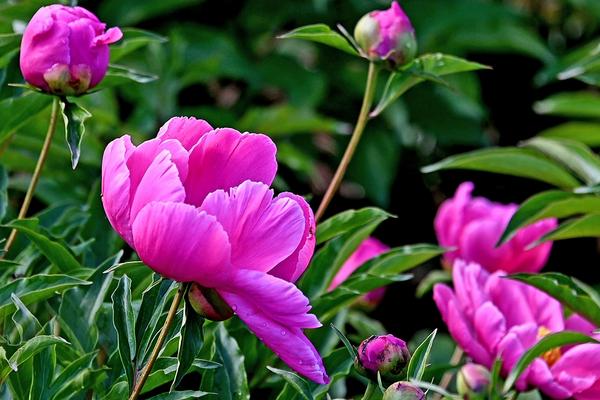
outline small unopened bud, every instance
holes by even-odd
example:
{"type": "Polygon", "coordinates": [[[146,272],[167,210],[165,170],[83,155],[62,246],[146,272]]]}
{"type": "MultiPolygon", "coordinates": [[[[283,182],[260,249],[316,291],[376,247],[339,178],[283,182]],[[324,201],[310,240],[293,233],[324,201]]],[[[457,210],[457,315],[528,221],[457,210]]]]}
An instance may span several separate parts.
{"type": "Polygon", "coordinates": [[[394,67],[406,64],[414,59],[417,51],[417,44],[413,28],[409,19],[395,0],[389,10],[383,10],[373,11],[367,14],[360,19],[355,28],[354,35],[356,41],[361,48],[371,60],[382,60],[387,61],[394,67]]]}
{"type": "Polygon", "coordinates": [[[203,287],[194,283],[193,283],[188,292],[188,299],[191,306],[198,314],[207,319],[215,321],[223,321],[232,317],[234,313],[227,303],[223,300],[216,290],[203,287]]]}
{"type": "Polygon", "coordinates": [[[403,381],[399,381],[389,386],[384,393],[383,400],[425,400],[425,393],[418,387],[414,385],[409,382],[403,381]]]}
{"type": "Polygon", "coordinates": [[[365,340],[360,344],[355,362],[355,366],[359,371],[368,375],[374,378],[378,373],[385,379],[391,381],[399,378],[404,371],[410,359],[410,353],[406,343],[402,340],[392,335],[383,335],[381,336],[372,336],[365,340]]]}
{"type": "Polygon", "coordinates": [[[471,400],[483,398],[488,387],[491,379],[489,371],[484,367],[480,365],[472,363],[468,363],[461,368],[457,376],[457,387],[458,393],[466,398],[471,400]]]}

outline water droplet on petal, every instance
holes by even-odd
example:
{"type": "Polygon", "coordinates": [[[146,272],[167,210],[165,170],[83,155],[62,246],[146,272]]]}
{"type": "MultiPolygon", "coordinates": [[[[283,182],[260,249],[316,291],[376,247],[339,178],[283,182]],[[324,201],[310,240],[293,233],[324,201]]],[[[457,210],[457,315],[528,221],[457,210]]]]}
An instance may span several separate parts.
{"type": "Polygon", "coordinates": [[[238,308],[239,307],[235,304],[234,305],[233,303],[232,308],[235,312],[238,308]]]}
{"type": "Polygon", "coordinates": [[[288,333],[284,330],[281,330],[280,332],[282,336],[284,336],[288,333]]]}

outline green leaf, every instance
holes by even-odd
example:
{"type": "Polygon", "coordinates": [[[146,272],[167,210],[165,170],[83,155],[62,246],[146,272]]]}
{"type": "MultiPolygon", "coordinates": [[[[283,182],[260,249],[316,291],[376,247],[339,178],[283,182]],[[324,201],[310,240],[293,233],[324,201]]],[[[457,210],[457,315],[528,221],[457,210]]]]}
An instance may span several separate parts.
{"type": "Polygon", "coordinates": [[[438,80],[437,78],[443,76],[458,73],[486,69],[490,69],[487,66],[460,58],[440,53],[434,54],[426,54],[417,58],[400,70],[391,74],[386,84],[383,95],[375,109],[371,112],[370,116],[373,117],[378,115],[386,108],[408,90],[414,86],[426,80],[438,80]]]}
{"type": "Polygon", "coordinates": [[[302,378],[296,374],[292,372],[275,368],[270,366],[266,366],[270,371],[280,376],[294,388],[299,395],[305,400],[312,400],[314,399],[307,382],[302,378]]]}
{"type": "Polygon", "coordinates": [[[574,215],[588,213],[600,213],[600,197],[595,196],[579,195],[556,190],[552,190],[539,193],[524,201],[511,219],[502,236],[499,241],[499,244],[503,244],[512,238],[517,232],[521,228],[543,219],[551,217],[560,218],[568,217],[574,215]]]}
{"type": "Polygon", "coordinates": [[[330,324],[331,327],[342,342],[344,345],[350,356],[354,359],[357,355],[357,351],[344,334],[332,323],[333,324],[330,324]]]}
{"type": "Polygon", "coordinates": [[[446,270],[432,270],[420,281],[417,287],[415,294],[417,298],[422,298],[426,294],[430,292],[436,284],[441,283],[452,282],[452,277],[450,272],[446,270]]]}
{"type": "Polygon", "coordinates": [[[423,174],[448,169],[460,169],[475,170],[498,173],[539,180],[565,189],[571,189],[579,186],[578,181],[561,166],[531,150],[522,148],[502,147],[477,150],[459,155],[449,157],[439,162],[422,168],[423,174]]]}
{"type": "Polygon", "coordinates": [[[358,56],[359,54],[355,48],[340,34],[334,31],[328,26],[324,24],[312,24],[314,25],[309,25],[298,28],[291,31],[278,37],[280,39],[299,39],[317,42],[336,48],[352,55],[358,56]]]}
{"type": "Polygon", "coordinates": [[[538,136],[547,138],[558,139],[569,139],[580,142],[592,147],[600,147],[600,123],[575,121],[573,122],[569,122],[547,129],[538,134],[538,136]]]}
{"type": "Polygon", "coordinates": [[[166,393],[157,395],[148,399],[152,400],[185,400],[193,398],[200,398],[209,395],[214,395],[214,393],[199,391],[185,390],[187,391],[182,391],[166,393]]]}
{"type": "Polygon", "coordinates": [[[135,28],[122,28],[123,38],[115,44],[111,45],[110,52],[110,59],[113,63],[118,61],[125,56],[151,43],[164,43],[169,40],[165,37],[149,31],[135,28]]]}
{"type": "Polygon", "coordinates": [[[417,244],[393,248],[378,256],[367,261],[354,272],[358,273],[369,272],[370,274],[382,276],[393,276],[407,271],[427,261],[444,253],[446,249],[430,244],[417,244]]]}
{"type": "Polygon", "coordinates": [[[600,182],[600,157],[593,153],[588,147],[581,143],[572,140],[564,139],[552,139],[540,137],[536,137],[525,142],[524,146],[537,150],[568,168],[589,185],[592,185],[600,182]]]}
{"type": "MultiPolygon", "coordinates": [[[[46,400],[49,398],[48,393],[48,388],[55,372],[56,364],[56,345],[52,345],[46,347],[32,358],[32,367],[31,386],[29,398],[31,400],[46,400]]],[[[56,328],[54,319],[51,319],[41,330],[45,335],[50,335],[54,332],[56,328]]]]}
{"type": "Polygon", "coordinates": [[[52,238],[40,227],[38,218],[31,218],[27,219],[14,220],[4,226],[16,229],[21,233],[25,234],[50,262],[59,268],[63,273],[71,273],[83,267],[75,258],[71,250],[64,244],[59,241],[52,238]]]}
{"type": "MultiPolygon", "coordinates": [[[[179,361],[174,357],[159,357],[156,362],[150,375],[144,386],[142,393],[146,393],[158,387],[172,382],[176,372],[179,361]]],[[[205,374],[207,370],[213,370],[222,367],[222,365],[215,362],[197,358],[194,361],[190,370],[198,373],[205,374]]]]}
{"type": "Polygon", "coordinates": [[[203,344],[203,332],[202,328],[204,320],[201,316],[197,314],[190,304],[186,301],[184,305],[184,315],[180,332],[180,337],[177,358],[178,362],[175,377],[171,386],[171,390],[174,390],[179,384],[192,365],[194,360],[198,354],[203,344]]]}
{"type": "Polygon", "coordinates": [[[112,295],[113,309],[113,324],[117,333],[118,349],[119,354],[124,371],[126,375],[130,390],[132,389],[134,376],[133,364],[132,362],[135,358],[136,350],[135,321],[131,299],[131,281],[127,275],[124,275],[119,281],[118,285],[112,295]]]}
{"type": "Polygon", "coordinates": [[[90,367],[96,355],[95,351],[84,355],[72,362],[68,364],[52,382],[46,394],[49,399],[55,399],[55,396],[70,386],[77,378],[81,374],[90,367]]]}
{"type": "Polygon", "coordinates": [[[407,369],[407,378],[417,380],[421,380],[427,366],[427,364],[431,350],[437,331],[437,328],[416,348],[409,362],[407,369]]]}
{"type": "Polygon", "coordinates": [[[577,332],[563,331],[547,335],[523,354],[506,379],[503,389],[505,393],[511,389],[519,377],[534,360],[546,352],[555,348],[571,344],[592,343],[597,343],[596,340],[588,336],[577,332]]]}
{"type": "Polygon", "coordinates": [[[39,332],[41,331],[42,327],[38,320],[14,293],[11,293],[11,299],[15,305],[16,310],[12,317],[12,321],[14,322],[18,335],[18,344],[33,337],[39,332]]]}
{"type": "Polygon", "coordinates": [[[372,222],[383,220],[394,216],[381,209],[374,207],[367,207],[357,210],[347,210],[335,215],[320,223],[317,228],[316,236],[317,244],[320,244],[349,231],[360,227],[372,222]]]}
{"type": "Polygon", "coordinates": [[[2,123],[0,126],[0,142],[3,142],[7,136],[16,131],[30,120],[36,116],[50,105],[52,100],[52,96],[29,92],[19,97],[12,97],[0,101],[0,120],[2,123]]]}
{"type": "Polygon", "coordinates": [[[61,98],[60,104],[65,130],[65,136],[71,155],[72,168],[75,169],[79,161],[81,144],[85,130],[85,120],[92,116],[85,108],[84,108],[78,104],[70,101],[65,98],[61,98]]]}
{"type": "Polygon", "coordinates": [[[600,326],[600,300],[595,292],[582,283],[575,279],[559,273],[549,272],[540,274],[516,274],[508,276],[508,278],[520,281],[537,288],[545,292],[556,299],[562,304],[575,313],[579,314],[593,323],[597,326],[600,326]]]}
{"type": "Polygon", "coordinates": [[[327,385],[322,385],[312,382],[308,383],[311,387],[314,398],[318,400],[325,398],[332,385],[339,380],[345,378],[350,372],[352,368],[354,360],[353,358],[349,357],[348,352],[344,349],[340,348],[331,352],[331,353],[322,359],[326,370],[330,378],[330,383],[327,385]]]}
{"type": "Polygon", "coordinates": [[[600,94],[589,91],[584,92],[565,92],[556,94],[534,104],[534,110],[538,113],[573,118],[600,118],[600,94]]]}
{"type": "Polygon", "coordinates": [[[136,320],[136,334],[138,362],[144,362],[148,351],[150,351],[149,346],[157,328],[157,325],[163,312],[166,303],[169,298],[172,291],[176,290],[176,284],[172,281],[164,279],[155,274],[155,281],[143,292],[141,305],[136,320]]]}
{"type": "Polygon", "coordinates": [[[3,365],[0,371],[0,382],[4,381],[12,371],[17,371],[19,365],[25,362],[47,347],[59,344],[64,345],[69,343],[63,339],[57,336],[39,335],[25,342],[22,346],[18,348],[8,361],[8,365],[3,365]]]}
{"type": "Polygon", "coordinates": [[[128,398],[129,394],[129,388],[127,382],[121,381],[113,384],[109,391],[107,395],[102,398],[102,400],[122,400],[128,398]]]}
{"type": "Polygon", "coordinates": [[[581,217],[569,220],[564,222],[555,229],[547,233],[538,240],[528,247],[534,247],[542,242],[554,240],[561,240],[585,237],[600,237],[600,214],[590,214],[581,217]]]}
{"type": "Polygon", "coordinates": [[[66,275],[51,275],[39,274],[34,276],[17,279],[1,287],[0,288],[0,319],[16,310],[15,306],[11,299],[11,295],[14,294],[19,297],[23,304],[28,305],[48,299],[71,288],[82,285],[88,285],[91,283],[66,275]]]}
{"type": "Polygon", "coordinates": [[[226,330],[224,324],[220,323],[217,328],[215,338],[216,352],[223,367],[216,370],[214,389],[219,394],[219,398],[225,400],[235,400],[250,399],[250,396],[244,362],[244,357],[236,341],[226,330]]]}
{"type": "Polygon", "coordinates": [[[8,185],[8,172],[4,166],[0,164],[0,223],[4,219],[7,210],[8,204],[8,195],[7,191],[8,185]]]}
{"type": "Polygon", "coordinates": [[[97,90],[118,86],[126,84],[137,83],[144,84],[156,81],[158,76],[133,69],[126,66],[110,64],[106,75],[102,81],[96,89],[97,90]]]}

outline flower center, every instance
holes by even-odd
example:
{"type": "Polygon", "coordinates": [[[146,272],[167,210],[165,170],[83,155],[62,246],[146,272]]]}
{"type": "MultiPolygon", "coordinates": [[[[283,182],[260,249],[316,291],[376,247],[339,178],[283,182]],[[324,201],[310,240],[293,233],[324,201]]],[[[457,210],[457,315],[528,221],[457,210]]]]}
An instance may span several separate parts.
{"type": "MultiPolygon", "coordinates": [[[[560,358],[562,356],[561,349],[558,347],[541,354],[541,358],[545,360],[549,367],[553,366],[560,358]]],[[[548,335],[548,334],[553,333],[549,329],[544,326],[540,326],[538,330],[538,338],[540,339],[548,335]]]]}

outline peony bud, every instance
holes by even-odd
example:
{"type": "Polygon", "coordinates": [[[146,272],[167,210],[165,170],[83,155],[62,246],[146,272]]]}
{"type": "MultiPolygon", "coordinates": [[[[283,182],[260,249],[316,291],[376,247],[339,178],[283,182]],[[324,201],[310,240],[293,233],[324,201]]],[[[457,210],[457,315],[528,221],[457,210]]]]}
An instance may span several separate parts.
{"type": "Polygon", "coordinates": [[[105,31],[106,26],[92,13],[81,7],[69,7],[61,5],[50,5],[39,9],[34,15],[24,31],[21,47],[20,60],[21,72],[28,83],[50,93],[61,95],[79,95],[96,86],[105,76],[109,61],[109,44],[117,41],[123,36],[119,28],[111,28],[105,31]]]}
{"type": "Polygon", "coordinates": [[[386,390],[383,396],[383,400],[425,400],[425,393],[421,389],[414,385],[409,382],[403,381],[399,381],[389,386],[386,390]]]}
{"type": "Polygon", "coordinates": [[[233,316],[233,311],[229,306],[214,289],[206,288],[196,284],[193,282],[188,292],[188,299],[191,306],[198,314],[207,319],[215,321],[225,321],[233,316]]]}
{"type": "Polygon", "coordinates": [[[372,11],[361,18],[357,24],[354,32],[355,40],[371,60],[383,60],[388,61],[394,66],[401,66],[413,60],[416,54],[417,46],[414,30],[410,21],[397,2],[394,1],[388,10],[384,10],[372,11]]]}
{"type": "Polygon", "coordinates": [[[489,371],[481,365],[472,363],[468,363],[461,368],[457,376],[457,391],[463,396],[468,399],[475,399],[482,398],[488,387],[491,379],[489,371]]]}
{"type": "Polygon", "coordinates": [[[397,379],[402,374],[410,359],[410,353],[404,341],[392,335],[385,335],[381,336],[372,336],[365,340],[360,344],[355,362],[356,368],[360,371],[375,377],[378,371],[384,379],[391,380],[397,379]]]}

